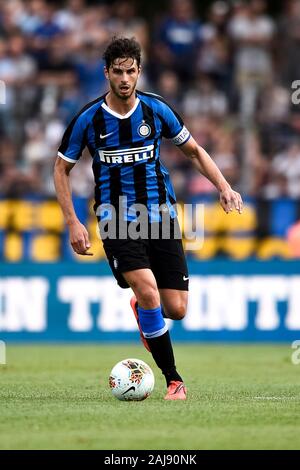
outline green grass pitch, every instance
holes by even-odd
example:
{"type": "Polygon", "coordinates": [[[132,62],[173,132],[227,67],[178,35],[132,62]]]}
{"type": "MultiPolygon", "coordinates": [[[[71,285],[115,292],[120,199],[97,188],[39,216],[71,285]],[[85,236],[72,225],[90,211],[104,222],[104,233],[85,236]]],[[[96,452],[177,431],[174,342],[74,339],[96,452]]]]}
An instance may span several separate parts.
{"type": "Polygon", "coordinates": [[[288,345],[230,345],[193,345],[175,344],[178,369],[183,374],[188,387],[188,400],[184,402],[167,402],[163,400],[165,389],[164,380],[149,354],[140,345],[125,344],[121,345],[7,346],[7,366],[0,365],[0,449],[153,449],[295,449],[300,447],[300,366],[293,365],[291,361],[292,348],[288,345]],[[109,372],[115,363],[127,357],[137,357],[149,363],[155,373],[156,385],[152,396],[143,402],[119,402],[112,396],[108,386],[109,372]]]}

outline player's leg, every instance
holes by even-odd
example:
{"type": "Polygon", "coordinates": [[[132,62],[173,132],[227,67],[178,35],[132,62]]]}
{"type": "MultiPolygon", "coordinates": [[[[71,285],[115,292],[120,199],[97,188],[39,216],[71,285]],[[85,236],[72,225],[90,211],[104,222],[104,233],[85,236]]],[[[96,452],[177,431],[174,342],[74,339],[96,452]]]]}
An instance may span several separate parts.
{"type": "Polygon", "coordinates": [[[185,317],[187,309],[188,297],[188,291],[172,289],[159,289],[160,294],[161,302],[163,306],[165,317],[169,318],[173,320],[181,320],[185,317]]]}
{"type": "Polygon", "coordinates": [[[151,268],[156,279],[160,294],[161,300],[164,310],[165,317],[175,320],[180,320],[184,318],[187,309],[189,280],[188,269],[183,249],[182,242],[180,239],[172,239],[168,240],[163,239],[152,241],[152,251],[150,260],[151,268]]]}
{"type": "MultiPolygon", "coordinates": [[[[148,255],[147,243],[141,240],[106,240],[103,243],[106,254],[112,271],[120,287],[125,288],[132,287],[143,307],[140,307],[136,316],[142,317],[142,323],[138,317],[140,331],[155,328],[155,336],[146,340],[142,334],[144,344],[146,343],[145,347],[150,350],[155,361],[165,375],[169,390],[171,394],[168,393],[167,399],[186,399],[185,389],[180,376],[176,370],[173,351],[171,342],[169,332],[164,330],[165,325],[161,309],[159,293],[157,287],[156,280],[150,268],[150,261],[148,255]],[[154,328],[153,324],[160,324],[154,328]],[[157,337],[157,330],[161,334],[157,337]]],[[[135,310],[135,305],[132,305],[135,310]]]]}
{"type": "MultiPolygon", "coordinates": [[[[188,269],[182,245],[182,240],[172,238],[166,239],[151,240],[151,251],[150,260],[151,268],[156,279],[160,294],[163,307],[163,316],[173,319],[181,319],[185,316],[187,305],[189,279],[188,278],[188,269]]],[[[186,390],[183,383],[172,379],[168,388],[168,392],[165,398],[169,400],[178,399],[184,399],[186,396],[186,390]]]]}
{"type": "Polygon", "coordinates": [[[151,269],[138,269],[134,270],[131,270],[127,272],[123,272],[122,274],[128,284],[134,292],[139,306],[145,309],[152,309],[157,308],[160,304],[160,295],[158,290],[156,281],[151,269]]]}
{"type": "Polygon", "coordinates": [[[185,399],[185,389],[181,386],[182,379],[176,369],[172,345],[168,329],[163,317],[160,301],[160,296],[154,275],[150,269],[140,269],[122,273],[123,276],[134,292],[137,300],[138,306],[137,308],[140,326],[153,357],[156,363],[166,378],[168,388],[171,383],[176,383],[176,387],[182,387],[180,390],[181,394],[179,395],[181,399],[185,399]]]}

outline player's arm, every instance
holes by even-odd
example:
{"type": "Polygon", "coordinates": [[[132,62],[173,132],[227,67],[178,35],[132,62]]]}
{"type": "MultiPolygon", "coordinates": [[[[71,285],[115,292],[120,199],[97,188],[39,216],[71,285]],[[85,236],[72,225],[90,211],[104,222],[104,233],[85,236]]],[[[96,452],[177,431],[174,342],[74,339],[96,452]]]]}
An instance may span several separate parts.
{"type": "Polygon", "coordinates": [[[242,199],[239,193],[233,190],[207,152],[200,146],[197,143],[191,136],[187,142],[180,146],[181,149],[187,157],[191,159],[194,165],[198,170],[200,172],[210,180],[218,190],[220,194],[220,202],[225,212],[228,213],[235,208],[240,213],[242,212],[243,204],[242,199]]]}
{"type": "Polygon", "coordinates": [[[57,198],[62,210],[66,224],[68,225],[70,241],[72,247],[75,252],[81,255],[87,255],[92,256],[92,253],[88,252],[90,245],[88,232],[84,226],[77,217],[72,200],[72,194],[70,180],[70,173],[75,163],[71,163],[59,157],[57,157],[54,168],[54,182],[56,190],[57,198]]]}

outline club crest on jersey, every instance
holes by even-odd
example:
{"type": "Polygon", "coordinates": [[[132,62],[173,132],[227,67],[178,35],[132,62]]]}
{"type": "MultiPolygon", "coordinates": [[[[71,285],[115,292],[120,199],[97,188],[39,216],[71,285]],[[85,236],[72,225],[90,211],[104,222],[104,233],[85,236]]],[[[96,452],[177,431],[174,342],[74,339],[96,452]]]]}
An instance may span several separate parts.
{"type": "Polygon", "coordinates": [[[144,122],[143,122],[139,125],[138,130],[138,134],[142,137],[148,137],[151,133],[151,129],[150,125],[144,122]]]}

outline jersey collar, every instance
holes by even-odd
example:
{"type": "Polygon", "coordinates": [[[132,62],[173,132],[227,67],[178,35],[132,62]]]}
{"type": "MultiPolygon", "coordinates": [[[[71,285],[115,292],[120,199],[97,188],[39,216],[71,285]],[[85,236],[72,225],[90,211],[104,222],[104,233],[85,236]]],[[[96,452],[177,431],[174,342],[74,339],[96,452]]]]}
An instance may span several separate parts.
{"type": "Polygon", "coordinates": [[[120,119],[126,119],[132,115],[136,109],[139,104],[140,100],[137,96],[136,99],[135,103],[133,107],[126,115],[122,115],[116,112],[109,108],[105,101],[101,105],[107,112],[120,119]]]}

